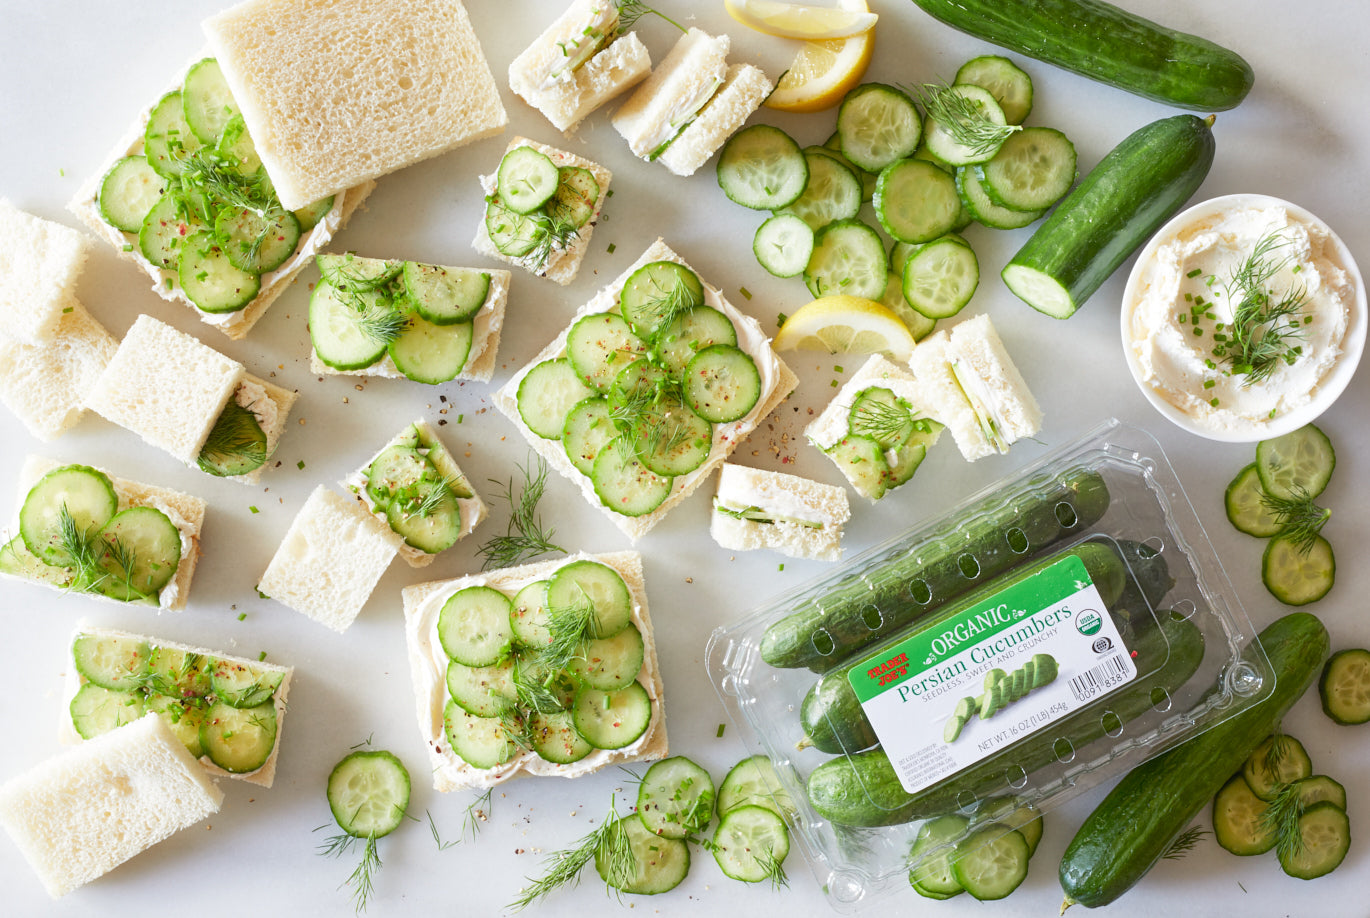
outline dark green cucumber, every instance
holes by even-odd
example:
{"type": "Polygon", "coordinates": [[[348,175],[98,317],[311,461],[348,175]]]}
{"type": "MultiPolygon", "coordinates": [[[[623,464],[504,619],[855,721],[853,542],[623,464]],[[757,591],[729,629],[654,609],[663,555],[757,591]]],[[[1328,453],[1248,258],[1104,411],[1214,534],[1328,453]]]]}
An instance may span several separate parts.
{"type": "Polygon", "coordinates": [[[1051,213],[1000,273],[1009,290],[1034,308],[1055,318],[1069,318],[1112,274],[1116,268],[1189,199],[1205,179],[1214,158],[1215,146],[1210,119],[1182,115],[1156,121],[1135,131],[1110,152],[1051,213]]]}
{"type": "Polygon", "coordinates": [[[1130,721],[1150,710],[1163,692],[1174,694],[1196,673],[1204,655],[1203,635],[1191,621],[1167,614],[1160,627],[1140,635],[1132,647],[1140,670],[1149,670],[1148,661],[1165,660],[1161,667],[1125,688],[1057,722],[1052,729],[1018,743],[941,782],[911,795],[904,790],[883,748],[833,759],[818,767],[809,776],[806,789],[811,804],[821,816],[836,824],[870,827],[900,824],[955,811],[968,801],[1015,791],[1010,781],[1021,773],[1030,774],[1056,760],[1056,745],[1064,738],[1077,750],[1102,737],[1110,726],[1130,721]],[[1104,711],[1112,712],[1117,719],[1101,716],[1104,711]]]}
{"type": "Polygon", "coordinates": [[[996,495],[966,515],[981,518],[943,538],[931,537],[913,550],[886,556],[860,568],[820,595],[805,598],[792,613],[766,629],[760,644],[761,659],[773,666],[787,668],[807,667],[822,674],[856,651],[880,641],[912,621],[1072,534],[1080,533],[1099,520],[1108,508],[1109,494],[1101,476],[1091,471],[1079,470],[1057,478],[1031,482],[1024,490],[1008,497],[996,495]]]}
{"type": "Polygon", "coordinates": [[[1122,779],[1082,825],[1063,855],[1058,874],[1068,901],[1094,908],[1114,901],[1145,875],[1231,776],[1240,769],[1251,752],[1276,729],[1285,713],[1315,680],[1329,652],[1329,635],[1317,617],[1298,611],[1277,620],[1260,633],[1259,640],[1273,667],[1276,683],[1270,696],[1192,739],[1135,768],[1122,779]]]}
{"type": "MultiPolygon", "coordinates": [[[[832,754],[854,753],[877,744],[877,737],[848,679],[850,670],[866,658],[865,654],[823,675],[807,693],[801,706],[801,722],[809,744],[821,751],[832,754]]],[[[1110,544],[1103,542],[1084,542],[1065,550],[1053,553],[991,581],[982,587],[946,606],[940,611],[868,651],[872,656],[903,641],[911,635],[932,627],[982,602],[1012,584],[1034,575],[1067,555],[1075,555],[1084,562],[1106,605],[1113,606],[1122,594],[1127,578],[1121,557],[1110,544]]]]}
{"type": "Polygon", "coordinates": [[[1249,64],[1236,53],[1200,37],[1170,29],[1099,0],[913,0],[926,12],[956,29],[1017,52],[1150,99],[1188,110],[1210,112],[1230,109],[1239,104],[1252,87],[1254,76],[1249,64]]]}

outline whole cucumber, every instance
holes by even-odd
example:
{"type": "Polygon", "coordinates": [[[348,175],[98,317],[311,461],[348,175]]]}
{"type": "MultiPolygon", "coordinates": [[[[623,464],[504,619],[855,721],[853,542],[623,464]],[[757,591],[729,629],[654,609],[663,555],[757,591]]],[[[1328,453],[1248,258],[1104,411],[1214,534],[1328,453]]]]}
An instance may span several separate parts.
{"type": "Polygon", "coordinates": [[[1275,686],[1269,697],[1130,771],[1083,823],[1063,855],[1058,874],[1068,902],[1093,907],[1109,904],[1134,885],[1164,856],[1173,842],[1261,742],[1277,729],[1282,717],[1316,679],[1329,653],[1329,635],[1319,619],[1307,612],[1296,612],[1278,619],[1260,633],[1259,640],[1274,670],[1275,686]]]}
{"type": "Polygon", "coordinates": [[[1250,65],[1236,53],[1202,37],[1170,29],[1100,0],[913,0],[926,12],[956,29],[1017,52],[1150,99],[1193,111],[1213,112],[1231,109],[1240,103],[1252,87],[1254,76],[1250,65]]]}

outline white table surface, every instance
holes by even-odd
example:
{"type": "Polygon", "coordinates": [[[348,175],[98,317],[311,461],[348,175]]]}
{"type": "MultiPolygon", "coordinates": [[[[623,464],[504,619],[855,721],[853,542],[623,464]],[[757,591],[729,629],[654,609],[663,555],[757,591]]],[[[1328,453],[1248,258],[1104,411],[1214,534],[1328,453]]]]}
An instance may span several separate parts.
{"type": "MultiPolygon", "coordinates": [[[[566,288],[516,272],[494,383],[428,388],[406,381],[320,380],[309,372],[305,313],[311,268],[243,342],[232,342],[150,292],[141,276],[96,244],[78,288],[79,298],[116,336],[147,311],[302,393],[272,469],[256,488],[208,478],[93,415],[55,444],[38,444],[10,414],[0,411],[0,481],[13,480],[27,452],[101,464],[120,474],[196,493],[210,504],[189,610],[161,616],[7,582],[0,589],[11,689],[0,696],[0,780],[57,753],[65,643],[81,618],[295,665],[298,670],[274,789],[226,781],[223,811],[54,905],[8,839],[0,842],[4,914],[123,915],[182,909],[229,913],[348,914],[347,864],[315,855],[329,817],[322,790],[329,769],[350,747],[367,739],[402,756],[416,776],[412,812],[430,812],[445,837],[458,838],[470,794],[438,795],[427,788],[403,645],[399,591],[407,583],[460,575],[479,566],[476,545],[505,527],[505,505],[476,534],[419,574],[396,562],[348,633],[340,636],[257,594],[252,588],[309,489],[337,481],[415,415],[450,422],[441,430],[486,496],[530,455],[511,424],[489,406],[489,394],[543,346],[575,310],[659,234],[768,329],[810,299],[800,282],[767,277],[748,251],[757,217],[725,200],[708,165],[689,180],[633,159],[601,111],[566,146],[614,169],[613,194],[578,280],[566,288]]],[[[1197,198],[1252,190],[1291,199],[1323,217],[1358,255],[1370,251],[1370,131],[1362,89],[1370,67],[1370,15],[1347,1],[1128,0],[1134,10],[1238,49],[1258,74],[1248,100],[1216,120],[1217,160],[1197,198]]],[[[1039,442],[1021,442],[1009,456],[965,464],[949,442],[935,450],[912,483],[875,508],[856,496],[845,542],[850,554],[877,543],[1114,416],[1153,432],[1168,453],[1250,618],[1259,628],[1284,612],[1259,583],[1260,546],[1225,523],[1222,489],[1254,453],[1250,446],[1213,444],[1175,430],[1149,407],[1128,377],[1118,337],[1118,304],[1130,261],[1069,322],[1038,315],[1006,292],[996,273],[1030,231],[995,233],[976,226],[966,231],[980,258],[983,282],[966,314],[989,312],[1047,414],[1039,442]]],[[[198,24],[225,0],[139,0],[133,3],[3,0],[0,20],[0,195],[38,215],[75,225],[64,205],[134,117],[205,44],[198,24]]],[[[709,633],[776,593],[826,569],[821,565],[722,550],[707,537],[708,485],[640,542],[663,671],[672,750],[706,765],[718,780],[747,750],[735,725],[718,735],[724,715],[702,662],[709,633]]],[[[372,915],[430,908],[453,914],[496,915],[546,854],[575,840],[600,820],[626,776],[616,770],[579,780],[523,779],[499,787],[478,839],[440,851],[422,823],[384,839],[372,915]]],[[[1361,826],[1343,868],[1311,885],[1283,876],[1272,856],[1237,860],[1208,840],[1184,860],[1162,862],[1110,915],[1362,915],[1369,858],[1361,826]]],[[[482,206],[475,174],[496,164],[507,137],[475,144],[386,178],[335,245],[364,254],[454,264],[486,264],[469,246],[482,206]]],[[[1367,494],[1366,371],[1320,422],[1338,448],[1339,465],[1323,500],[1335,510],[1326,532],[1342,560],[1335,590],[1315,607],[1338,646],[1370,645],[1367,494]]],[[[1062,128],[1076,143],[1083,173],[1132,130],[1175,111],[1027,60],[1037,91],[1031,122],[1062,128]]],[[[754,914],[780,909],[796,917],[834,914],[811,871],[795,857],[788,892],[726,880],[705,852],[696,849],[694,869],[678,890],[623,906],[659,915],[754,914]]],[[[881,20],[869,79],[908,83],[950,77],[962,61],[993,49],[934,21],[906,0],[877,0],[881,20]]],[[[862,358],[791,355],[801,388],[736,455],[742,461],[840,483],[838,472],[800,436],[807,407],[821,405],[862,358]]],[[[1055,915],[1057,858],[1102,788],[1052,813],[1026,883],[1006,901],[982,908],[967,897],[926,905],[909,891],[879,903],[898,913],[1055,915]]],[[[1333,727],[1310,693],[1287,717],[1286,728],[1305,742],[1317,768],[1346,784],[1355,827],[1370,801],[1370,728],[1333,727]]],[[[559,0],[471,0],[470,13],[501,87],[510,61],[563,5],[559,0]]],[[[563,479],[551,478],[541,512],[564,546],[595,551],[629,548],[628,542],[563,479]]],[[[747,31],[728,18],[719,0],[661,3],[672,15],[733,36],[734,60],[750,59],[779,75],[794,45],[747,31]]],[[[618,909],[588,870],[581,887],[554,895],[531,913],[552,916],[618,909]]],[[[833,128],[834,112],[792,117],[762,111],[803,143],[821,143],[833,128]]],[[[511,132],[557,143],[559,134],[504,87],[511,132]]],[[[673,40],[671,26],[649,17],[638,28],[657,60],[673,40]]]]}

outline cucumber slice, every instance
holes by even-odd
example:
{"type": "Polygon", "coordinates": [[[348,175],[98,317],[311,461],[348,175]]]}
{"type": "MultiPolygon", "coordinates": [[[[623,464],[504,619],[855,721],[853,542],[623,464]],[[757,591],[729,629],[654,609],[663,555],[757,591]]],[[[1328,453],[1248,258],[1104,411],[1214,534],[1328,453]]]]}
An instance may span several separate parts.
{"type": "Polygon", "coordinates": [[[490,273],[467,268],[448,268],[442,266],[405,262],[402,274],[407,296],[421,317],[432,324],[442,326],[465,322],[474,318],[488,299],[491,279],[490,273]]]}
{"type": "Polygon", "coordinates": [[[586,168],[574,166],[562,166],[559,170],[559,182],[555,193],[546,206],[547,212],[560,222],[576,229],[581,228],[593,218],[600,193],[600,186],[593,173],[586,168]]]}
{"type": "Polygon", "coordinates": [[[976,830],[957,845],[957,852],[951,863],[952,874],[958,883],[978,901],[1004,899],[1026,879],[1030,851],[1029,846],[1020,832],[996,823],[976,830]]]}
{"type": "Polygon", "coordinates": [[[86,540],[114,516],[118,508],[118,500],[108,475],[88,466],[68,465],[47,472],[29,491],[21,507],[19,516],[20,534],[28,551],[45,564],[60,568],[70,567],[78,562],[77,554],[85,555],[86,540]]]}
{"type": "Polygon", "coordinates": [[[1269,540],[1262,559],[1262,581],[1271,594],[1286,605],[1303,605],[1319,600],[1331,590],[1335,577],[1335,559],[1329,542],[1323,536],[1316,536],[1307,551],[1286,535],[1269,540]]]}
{"type": "Polygon", "coordinates": [[[981,87],[989,91],[1001,106],[1008,124],[1021,124],[1030,112],[1033,101],[1033,85],[1030,76],[1007,58],[997,55],[983,55],[966,62],[957,72],[953,84],[969,84],[981,87]]]}
{"type": "Polygon", "coordinates": [[[174,735],[187,749],[194,758],[200,759],[205,753],[200,737],[206,713],[206,709],[198,699],[178,699],[153,692],[145,697],[144,704],[145,711],[157,713],[167,724],[174,735]]]}
{"type": "Polygon", "coordinates": [[[492,243],[500,253],[513,258],[524,258],[547,239],[548,231],[545,224],[546,218],[541,215],[523,215],[506,206],[498,197],[492,197],[487,200],[485,216],[485,227],[492,243]]]}
{"type": "Polygon", "coordinates": [[[178,279],[188,299],[204,312],[218,314],[236,312],[246,307],[260,293],[260,279],[257,274],[244,270],[233,264],[225,249],[218,245],[213,234],[205,229],[188,236],[179,246],[177,263],[178,279]]]}
{"type": "Polygon", "coordinates": [[[464,710],[453,701],[449,701],[444,709],[444,731],[452,750],[465,762],[475,768],[482,769],[494,768],[510,760],[520,749],[511,731],[518,728],[518,723],[508,723],[501,717],[477,717],[464,710]]]}
{"type": "Polygon", "coordinates": [[[680,378],[692,358],[703,349],[717,344],[737,345],[737,333],[731,321],[723,312],[708,306],[700,306],[678,316],[658,334],[655,343],[656,356],[670,378],[680,378]]]}
{"type": "Polygon", "coordinates": [[[307,233],[315,227],[333,208],[335,201],[335,196],[330,196],[314,202],[292,212],[295,216],[300,226],[301,233],[307,233]]]}
{"type": "Polygon", "coordinates": [[[1277,734],[1266,739],[1250,754],[1243,764],[1242,773],[1245,782],[1258,799],[1269,802],[1275,798],[1283,786],[1310,776],[1312,772],[1311,760],[1302,744],[1295,738],[1286,734],[1277,734]]]}
{"type": "Polygon", "coordinates": [[[242,272],[259,275],[275,270],[288,260],[296,249],[302,233],[300,222],[293,213],[279,208],[271,208],[264,213],[248,208],[226,208],[216,216],[214,227],[215,239],[232,265],[242,272]]]}
{"type": "Polygon", "coordinates": [[[1007,120],[1001,105],[989,91],[976,85],[962,84],[948,87],[930,87],[925,101],[925,108],[929,109],[924,144],[932,155],[953,166],[963,166],[989,161],[998,151],[1011,130],[994,131],[994,127],[1006,128],[1007,120]]]}
{"type": "Polygon", "coordinates": [[[1295,782],[1293,786],[1297,788],[1299,805],[1302,809],[1307,809],[1317,803],[1328,801],[1342,809],[1346,808],[1347,797],[1344,785],[1325,775],[1314,775],[1295,782]]]}
{"type": "Polygon", "coordinates": [[[853,169],[825,153],[805,152],[805,158],[808,169],[808,182],[800,196],[780,211],[798,216],[815,232],[834,222],[855,218],[860,210],[863,199],[862,183],[853,169]]]}
{"type": "Polygon", "coordinates": [[[956,852],[955,842],[964,835],[969,819],[957,814],[951,814],[926,821],[921,825],[910,850],[909,858],[913,865],[909,872],[909,880],[915,891],[928,898],[945,899],[963,893],[964,889],[952,873],[951,862],[956,852]]]}
{"type": "Polygon", "coordinates": [[[151,506],[139,506],[126,509],[115,514],[97,534],[94,543],[101,551],[97,562],[103,573],[97,587],[102,594],[121,601],[133,601],[153,597],[173,579],[181,558],[181,534],[163,511],[151,506]]]}
{"type": "Polygon", "coordinates": [[[119,159],[102,180],[98,196],[98,203],[102,219],[122,232],[139,233],[146,217],[162,196],[167,184],[166,180],[156,172],[142,155],[132,155],[119,159]]]}
{"type": "Polygon", "coordinates": [[[1314,879],[1331,872],[1344,860],[1350,844],[1349,821],[1345,811],[1329,802],[1314,804],[1298,818],[1297,829],[1301,844],[1280,847],[1278,856],[1282,869],[1290,876],[1304,880],[1314,879]]]}
{"type": "Polygon", "coordinates": [[[133,691],[144,684],[148,670],[149,647],[145,641],[126,635],[96,635],[83,633],[74,638],[72,651],[74,665],[78,673],[89,682],[107,689],[122,691],[133,691]]]}
{"type": "Polygon", "coordinates": [[[861,184],[863,202],[872,200],[878,176],[878,172],[870,172],[859,167],[842,153],[840,135],[834,132],[822,146],[810,146],[805,148],[805,153],[817,152],[834,159],[851,170],[861,184]]]}
{"type": "Polygon", "coordinates": [[[581,401],[567,414],[561,440],[568,457],[574,467],[588,478],[592,474],[595,458],[618,434],[610,416],[611,411],[608,400],[601,396],[592,396],[581,401]]]}
{"type": "Polygon", "coordinates": [[[684,839],[704,830],[712,820],[716,796],[713,781],[705,769],[684,756],[674,756],[657,762],[648,769],[639,784],[636,811],[646,828],[660,838],[684,839]]]}
{"type": "MultiPolygon", "coordinates": [[[[363,369],[377,362],[385,355],[388,341],[384,336],[371,333],[363,322],[364,315],[358,308],[357,302],[325,279],[317,284],[310,298],[309,311],[309,331],[314,350],[320,360],[331,368],[345,372],[363,369]]],[[[387,299],[373,294],[362,299],[368,313],[386,315],[393,311],[387,299]]]]}
{"type": "Polygon", "coordinates": [[[537,755],[546,761],[558,764],[570,764],[581,760],[595,749],[575,729],[572,714],[568,711],[547,713],[533,713],[529,720],[532,746],[537,755]]]}
{"type": "Polygon", "coordinates": [[[998,205],[990,198],[976,169],[968,166],[955,169],[955,178],[957,189],[963,205],[975,220],[989,227],[999,229],[1015,229],[1027,226],[1044,216],[1045,211],[1015,211],[998,205]]]}
{"type": "Polygon", "coordinates": [[[512,603],[502,592],[488,586],[471,586],[458,591],[445,602],[439,614],[438,627],[439,642],[448,657],[466,665],[480,667],[494,665],[510,652],[513,636],[510,618],[512,603]]]}
{"type": "Polygon", "coordinates": [[[409,773],[400,760],[390,752],[382,750],[360,750],[349,754],[332,769],[327,784],[327,797],[334,819],[344,832],[358,838],[379,838],[390,833],[403,822],[409,802],[411,786],[409,773]]]}
{"type": "Polygon", "coordinates": [[[388,525],[410,546],[430,555],[443,551],[455,544],[462,537],[463,521],[461,507],[452,490],[441,483],[432,481],[426,483],[413,498],[393,501],[387,505],[385,512],[388,525]]]}
{"type": "Polygon", "coordinates": [[[885,294],[879,302],[894,312],[909,330],[915,341],[920,341],[934,330],[936,321],[921,314],[911,307],[904,296],[902,286],[902,273],[892,271],[888,274],[885,294]]]}
{"type": "Polygon", "coordinates": [[[896,241],[913,244],[931,241],[952,231],[962,214],[962,206],[953,176],[928,162],[914,159],[902,159],[891,164],[880,172],[873,199],[875,213],[882,227],[896,241]]]}
{"type": "Polygon", "coordinates": [[[549,611],[547,600],[548,580],[539,580],[522,587],[514,597],[510,617],[511,627],[515,643],[521,648],[537,650],[550,643],[552,636],[549,623],[549,611]]]}
{"type": "Polygon", "coordinates": [[[275,670],[268,670],[240,662],[215,658],[209,662],[210,688],[216,699],[235,707],[254,707],[272,699],[284,681],[285,673],[275,670]]]}
{"type": "Polygon", "coordinates": [[[789,837],[784,820],[773,811],[762,806],[746,805],[729,810],[721,819],[711,847],[715,859],[726,876],[745,882],[759,882],[769,879],[777,883],[783,882],[784,874],[782,866],[789,852],[789,837]]]}
{"type": "Polygon", "coordinates": [[[640,895],[654,895],[670,891],[678,886],[687,874],[690,862],[688,843],[680,839],[661,838],[650,831],[636,815],[617,818],[616,841],[624,843],[632,853],[630,872],[626,872],[624,863],[608,853],[618,845],[602,844],[595,849],[595,869],[607,886],[621,892],[640,895]]]}
{"type": "Polygon", "coordinates": [[[491,666],[481,667],[466,666],[454,660],[449,660],[445,676],[445,685],[450,696],[463,710],[477,717],[486,718],[496,717],[503,711],[508,709],[517,699],[514,680],[515,660],[512,655],[491,666]]]}
{"type": "Polygon", "coordinates": [[[1030,857],[1036,851],[1044,831],[1043,814],[1034,806],[1023,804],[1015,797],[997,797],[984,800],[976,809],[974,822],[978,824],[986,822],[995,822],[1020,832],[1028,844],[1030,857]]]}
{"type": "Polygon", "coordinates": [[[277,716],[274,704],[270,702],[247,708],[236,708],[220,700],[209,707],[200,729],[200,742],[211,761],[228,772],[240,774],[256,771],[266,764],[274,749],[277,736],[277,716]]]}
{"type": "Polygon", "coordinates": [[[569,360],[562,358],[543,361],[527,372],[519,384],[516,398],[520,415],[526,425],[536,434],[545,439],[561,439],[568,413],[579,402],[595,394],[595,390],[587,386],[569,360]]]}
{"type": "Polygon", "coordinates": [[[934,321],[956,315],[968,303],[978,286],[979,276],[978,260],[971,248],[951,237],[944,237],[927,244],[911,255],[906,263],[902,280],[904,296],[913,309],[934,321]]]}
{"type": "Polygon", "coordinates": [[[240,112],[216,59],[206,58],[193,65],[185,77],[182,89],[183,114],[187,123],[196,137],[204,144],[213,144],[221,136],[228,122],[240,112]]]}
{"type": "Polygon", "coordinates": [[[673,261],[659,261],[643,265],[629,276],[620,293],[620,311],[636,334],[645,339],[650,339],[676,317],[704,304],[704,292],[702,283],[697,275],[685,266],[673,261]]]}
{"type": "Polygon", "coordinates": [[[793,277],[801,274],[811,257],[814,245],[814,231],[804,219],[794,213],[777,213],[769,218],[758,228],[753,241],[753,252],[758,262],[768,273],[778,277],[793,277]]]}
{"type": "Polygon", "coordinates": [[[206,473],[221,477],[230,477],[247,474],[262,466],[268,458],[267,437],[255,415],[231,399],[225,406],[210,432],[197,458],[197,466],[206,473]]]}
{"type": "Polygon", "coordinates": [[[1323,710],[1334,722],[1344,725],[1359,724],[1370,722],[1370,652],[1359,647],[1336,652],[1325,664],[1319,683],[1319,692],[1323,710]]]}
{"type": "Polygon", "coordinates": [[[908,441],[914,431],[914,421],[911,409],[908,403],[896,397],[892,390],[879,386],[873,386],[859,392],[853,402],[849,412],[848,427],[852,434],[874,439],[884,451],[896,449],[908,441]]]}
{"type": "Polygon", "coordinates": [[[387,351],[398,369],[409,379],[425,384],[434,385],[454,379],[465,366],[471,350],[475,329],[471,320],[441,325],[433,323],[416,313],[409,316],[404,330],[388,344],[387,351]]]}
{"type": "Polygon", "coordinates": [[[388,445],[373,459],[366,472],[366,493],[375,506],[383,509],[398,497],[415,494],[421,483],[431,479],[434,471],[433,466],[419,450],[416,443],[411,444],[397,443],[388,445]]]}
{"type": "Polygon", "coordinates": [[[683,395],[691,410],[706,421],[714,423],[730,423],[741,419],[751,412],[759,399],[761,390],[760,374],[751,356],[734,345],[716,344],[699,351],[690,361],[683,376],[683,395]]]}
{"type": "Polygon", "coordinates": [[[731,136],[722,148],[716,168],[718,185],[730,200],[745,207],[758,210],[776,210],[790,205],[802,194],[809,180],[809,167],[799,145],[781,129],[766,124],[754,124],[731,136]]]}
{"type": "Polygon", "coordinates": [[[641,671],[645,657],[645,644],[639,630],[631,624],[613,637],[587,640],[568,668],[568,673],[589,687],[603,691],[617,691],[633,683],[641,671]]]}
{"type": "Polygon", "coordinates": [[[912,156],[923,136],[923,124],[913,100],[904,92],[892,86],[878,83],[868,83],[851,90],[841,104],[837,119],[837,129],[841,142],[841,152],[857,166],[869,172],[877,173],[894,161],[912,156]]]}
{"type": "Polygon", "coordinates": [[[187,156],[200,148],[202,144],[186,121],[182,94],[179,90],[165,94],[151,112],[144,133],[144,154],[152,168],[164,177],[174,178],[184,170],[184,161],[187,156]]]}
{"type": "Polygon", "coordinates": [[[1284,436],[1259,442],[1256,451],[1256,465],[1261,484],[1265,491],[1273,496],[1283,498],[1302,497],[1315,498],[1324,490],[1335,467],[1336,458],[1330,439],[1315,425],[1309,424],[1284,436]]]}
{"type": "Polygon", "coordinates": [[[505,154],[499,165],[497,173],[497,192],[504,205],[516,213],[526,215],[539,210],[554,196],[559,183],[559,169],[548,156],[530,147],[518,147],[505,154]]]}
{"type": "Polygon", "coordinates": [[[164,193],[147,213],[138,231],[140,252],[152,264],[165,270],[176,271],[184,241],[206,228],[198,218],[182,213],[174,197],[164,193]]]}
{"type": "Polygon", "coordinates": [[[631,593],[621,575],[611,567],[596,561],[578,560],[562,566],[551,577],[547,591],[548,610],[551,616],[572,615],[587,604],[592,607],[594,613],[592,623],[587,632],[590,636],[601,639],[612,637],[630,628],[633,605],[631,593]]]}
{"type": "Polygon", "coordinates": [[[794,801],[782,783],[773,763],[767,756],[758,754],[738,762],[728,773],[719,788],[717,806],[720,815],[744,805],[757,805],[770,809],[783,818],[793,818],[798,812],[794,801]]]}
{"type": "Polygon", "coordinates": [[[1219,845],[1233,854],[1247,856],[1264,853],[1275,846],[1278,834],[1266,815],[1270,803],[1257,797],[1241,774],[1236,774],[1225,784],[1214,798],[1212,815],[1214,835],[1219,845]]]}
{"type": "Polygon", "coordinates": [[[618,314],[605,312],[586,315],[576,321],[568,332],[566,344],[566,357],[582,381],[600,393],[607,392],[618,374],[627,366],[647,353],[647,345],[631,328],[626,320],[618,314]]]}
{"type": "Polygon", "coordinates": [[[149,661],[148,688],[158,693],[180,699],[200,699],[210,694],[211,688],[210,661],[200,654],[166,646],[153,646],[149,661]]]}
{"type": "Polygon", "coordinates": [[[806,286],[815,298],[838,294],[845,294],[879,301],[884,296],[888,275],[884,245],[878,233],[868,225],[856,219],[847,219],[826,225],[816,233],[814,251],[804,272],[806,286]]]}
{"type": "Polygon", "coordinates": [[[657,509],[671,493],[673,479],[656,474],[639,461],[632,447],[621,437],[617,437],[599,451],[594,461],[590,476],[596,493],[603,505],[616,513],[632,517],[642,516],[657,509]]]}
{"type": "Polygon", "coordinates": [[[1224,500],[1227,517],[1234,527],[1240,531],[1256,537],[1267,538],[1277,535],[1282,527],[1277,517],[1264,503],[1265,491],[1261,485],[1256,464],[1252,463],[1242,469],[1225,490],[1224,500]]]}
{"type": "Polygon", "coordinates": [[[69,712],[75,731],[84,739],[90,739],[138,719],[145,713],[144,701],[141,693],[109,689],[88,681],[80,687],[69,704],[69,712]]]}
{"type": "Polygon", "coordinates": [[[1008,137],[992,159],[976,168],[984,189],[996,204],[1012,210],[1035,212],[1048,208],[1068,192],[1076,177],[1076,151],[1069,139],[1060,131],[1043,127],[1028,127],[1008,137]]]}
{"type": "Polygon", "coordinates": [[[640,683],[635,682],[623,689],[609,692],[583,687],[577,691],[571,708],[576,729],[594,748],[610,750],[625,748],[638,740],[645,732],[651,721],[652,705],[646,690],[640,683]]]}
{"type": "Polygon", "coordinates": [[[877,441],[867,436],[850,435],[843,438],[825,450],[852,485],[859,493],[873,501],[881,499],[887,489],[889,468],[883,450],[877,441]]]}

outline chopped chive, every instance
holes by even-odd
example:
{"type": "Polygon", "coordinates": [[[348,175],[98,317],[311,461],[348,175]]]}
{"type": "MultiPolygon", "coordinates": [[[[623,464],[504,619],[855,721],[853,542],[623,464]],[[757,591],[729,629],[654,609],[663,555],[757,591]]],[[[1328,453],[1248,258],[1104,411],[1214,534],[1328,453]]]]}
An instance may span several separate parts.
{"type": "Polygon", "coordinates": [[[616,244],[610,243],[607,248],[607,252],[610,254],[614,253],[616,249],[616,244]]]}
{"type": "Polygon", "coordinates": [[[784,563],[780,563],[778,566],[778,570],[782,572],[784,571],[785,567],[784,563]]]}
{"type": "Polygon", "coordinates": [[[1186,324],[1188,319],[1187,315],[1183,313],[1178,315],[1178,320],[1180,324],[1186,324]]]}
{"type": "Polygon", "coordinates": [[[1202,269],[1196,267],[1187,273],[1185,277],[1189,278],[1199,277],[1202,273],[1202,269]]]}
{"type": "Polygon", "coordinates": [[[239,621],[244,621],[247,616],[245,612],[238,614],[237,619],[239,621]]]}
{"type": "Polygon", "coordinates": [[[777,316],[777,327],[783,327],[788,318],[788,316],[784,313],[779,313],[777,316]]]}
{"type": "Polygon", "coordinates": [[[297,468],[302,471],[305,467],[305,461],[301,460],[297,464],[297,468]]]}
{"type": "Polygon", "coordinates": [[[839,384],[837,380],[831,380],[830,382],[830,386],[834,388],[838,388],[839,384]]]}
{"type": "Polygon", "coordinates": [[[260,513],[258,507],[254,505],[249,505],[249,509],[252,514],[260,513]]]}
{"type": "Polygon", "coordinates": [[[722,738],[724,734],[726,725],[725,723],[719,723],[716,734],[716,738],[722,738]]]}
{"type": "Polygon", "coordinates": [[[752,299],[752,294],[745,287],[741,287],[739,290],[741,294],[745,299],[750,300],[752,299]]]}
{"type": "Polygon", "coordinates": [[[1215,408],[1219,406],[1219,399],[1215,396],[1210,402],[1211,406],[1215,408]]]}
{"type": "Polygon", "coordinates": [[[121,248],[125,252],[132,252],[134,247],[130,244],[126,244],[121,248]]]}
{"type": "Polygon", "coordinates": [[[1193,330],[1194,336],[1203,336],[1203,329],[1199,327],[1195,327],[1193,330]]]}
{"type": "Polygon", "coordinates": [[[267,657],[267,652],[262,650],[259,654],[259,662],[264,662],[267,657]]]}
{"type": "Polygon", "coordinates": [[[68,314],[74,312],[74,307],[69,306],[62,309],[62,314],[68,314]]]}
{"type": "Polygon", "coordinates": [[[834,365],[834,372],[840,373],[844,372],[844,367],[840,365],[834,365]]]}
{"type": "Polygon", "coordinates": [[[1209,379],[1205,380],[1203,384],[1204,388],[1213,388],[1216,384],[1216,380],[1209,379]]]}

